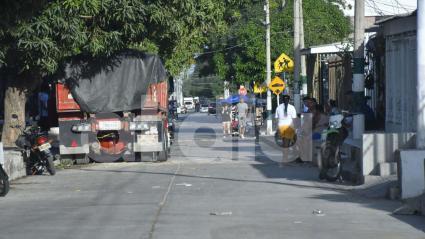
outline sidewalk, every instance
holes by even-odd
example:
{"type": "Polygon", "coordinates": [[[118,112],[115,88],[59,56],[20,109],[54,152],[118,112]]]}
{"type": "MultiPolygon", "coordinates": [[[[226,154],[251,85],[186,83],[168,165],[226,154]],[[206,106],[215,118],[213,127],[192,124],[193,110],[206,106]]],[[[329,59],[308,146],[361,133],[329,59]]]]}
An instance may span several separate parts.
{"type": "MultiPolygon", "coordinates": [[[[384,198],[388,197],[388,189],[397,185],[397,176],[395,175],[383,177],[379,176],[368,176],[365,180],[364,184],[360,185],[356,185],[348,181],[342,183],[338,182],[332,183],[325,181],[320,181],[318,178],[319,168],[311,162],[306,162],[301,164],[295,163],[284,163],[285,167],[291,168],[291,171],[300,176],[298,179],[300,185],[309,186],[314,186],[320,188],[325,188],[338,191],[350,192],[363,197],[372,198],[384,198]]],[[[266,157],[271,161],[277,162],[276,164],[282,160],[282,148],[277,145],[274,140],[274,136],[260,135],[259,141],[259,145],[262,151],[269,151],[267,152],[262,152],[264,157],[266,157]],[[275,152],[268,152],[272,150],[275,152]]],[[[352,162],[348,162],[345,167],[350,170],[354,170],[353,167],[352,162]]]]}

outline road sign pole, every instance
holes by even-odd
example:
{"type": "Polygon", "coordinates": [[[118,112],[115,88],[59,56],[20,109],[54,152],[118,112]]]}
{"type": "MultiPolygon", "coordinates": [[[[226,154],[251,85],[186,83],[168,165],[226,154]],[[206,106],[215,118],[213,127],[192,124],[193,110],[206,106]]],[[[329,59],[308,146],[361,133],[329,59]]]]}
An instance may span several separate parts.
{"type": "Polygon", "coordinates": [[[279,94],[277,94],[277,99],[276,97],[277,101],[277,106],[281,105],[280,104],[279,100],[280,102],[279,98],[280,98],[279,94]]]}
{"type": "Polygon", "coordinates": [[[293,89],[294,103],[295,108],[298,113],[301,112],[301,100],[299,87],[300,71],[300,64],[301,60],[300,49],[300,4],[299,0],[294,0],[294,82],[293,80],[294,85],[293,89]]]}

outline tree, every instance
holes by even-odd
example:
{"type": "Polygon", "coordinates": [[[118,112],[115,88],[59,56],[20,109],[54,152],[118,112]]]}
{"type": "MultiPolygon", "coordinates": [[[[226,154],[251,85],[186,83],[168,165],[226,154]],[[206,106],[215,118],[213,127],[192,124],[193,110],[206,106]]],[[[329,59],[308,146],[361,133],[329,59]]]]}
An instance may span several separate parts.
{"type": "MultiPolygon", "coordinates": [[[[265,30],[263,22],[265,14],[263,8],[263,2],[258,2],[250,6],[245,6],[245,8],[239,9],[240,17],[233,23],[229,27],[226,35],[221,34],[212,37],[205,54],[204,58],[211,61],[209,70],[204,71],[214,72],[218,74],[221,80],[230,80],[234,79],[234,83],[238,84],[247,82],[258,81],[263,82],[265,77],[265,63],[266,59],[265,50],[265,30]]],[[[340,8],[346,2],[342,0],[303,0],[303,6],[305,33],[305,42],[307,47],[313,45],[336,42],[347,38],[352,29],[348,18],[344,16],[340,8]]],[[[275,1],[271,0],[271,52],[272,60],[275,59],[283,52],[293,57],[293,1],[287,1],[287,6],[282,10],[280,1],[275,1]]]]}
{"type": "MultiPolygon", "coordinates": [[[[217,75],[210,74],[204,75],[199,71],[204,68],[202,64],[198,63],[195,66],[192,74],[186,79],[184,83],[183,94],[186,96],[198,96],[202,98],[208,98],[212,99],[223,95],[223,89],[224,85],[223,81],[220,81],[217,75]]],[[[208,64],[208,61],[203,63],[208,64]]]]}
{"type": "Polygon", "coordinates": [[[172,75],[179,73],[183,67],[189,64],[194,53],[199,51],[202,45],[206,42],[209,33],[222,31],[224,24],[224,15],[226,8],[226,4],[233,4],[239,0],[222,1],[214,0],[173,1],[165,0],[150,1],[140,0],[56,0],[52,1],[42,0],[5,0],[0,11],[2,18],[0,22],[0,63],[2,67],[2,76],[7,82],[7,88],[5,93],[4,122],[2,140],[5,145],[13,145],[19,131],[15,126],[19,125],[23,126],[25,119],[25,102],[28,94],[39,85],[44,77],[54,73],[64,59],[77,55],[85,55],[89,57],[107,56],[118,50],[130,47],[157,53],[165,60],[165,65],[172,75]]]}

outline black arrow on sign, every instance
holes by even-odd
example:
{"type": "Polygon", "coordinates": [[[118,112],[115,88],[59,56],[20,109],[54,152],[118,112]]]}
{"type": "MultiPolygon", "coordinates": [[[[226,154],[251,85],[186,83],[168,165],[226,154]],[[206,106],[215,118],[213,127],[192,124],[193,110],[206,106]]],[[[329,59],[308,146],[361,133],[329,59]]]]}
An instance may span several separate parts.
{"type": "Polygon", "coordinates": [[[273,84],[272,87],[283,87],[284,85],[285,84],[277,83],[275,84],[273,84]]]}

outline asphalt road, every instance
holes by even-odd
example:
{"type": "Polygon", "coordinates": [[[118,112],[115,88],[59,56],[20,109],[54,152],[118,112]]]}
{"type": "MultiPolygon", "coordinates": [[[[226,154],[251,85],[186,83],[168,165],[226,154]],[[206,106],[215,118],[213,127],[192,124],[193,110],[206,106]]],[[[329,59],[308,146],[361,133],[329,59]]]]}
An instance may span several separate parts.
{"type": "Polygon", "coordinates": [[[399,206],[400,202],[368,198],[349,191],[347,187],[324,183],[316,181],[317,171],[314,167],[288,165],[280,168],[272,158],[280,154],[271,147],[261,144],[257,145],[252,139],[241,140],[223,139],[219,119],[205,114],[192,114],[179,122],[179,130],[170,161],[165,163],[118,163],[89,165],[85,167],[58,171],[56,176],[32,176],[12,182],[11,192],[4,198],[0,198],[0,239],[17,239],[40,238],[48,239],[109,238],[133,239],[148,238],[174,239],[269,238],[327,238],[386,238],[414,239],[425,238],[425,218],[417,216],[395,216],[390,213],[399,206]]]}

